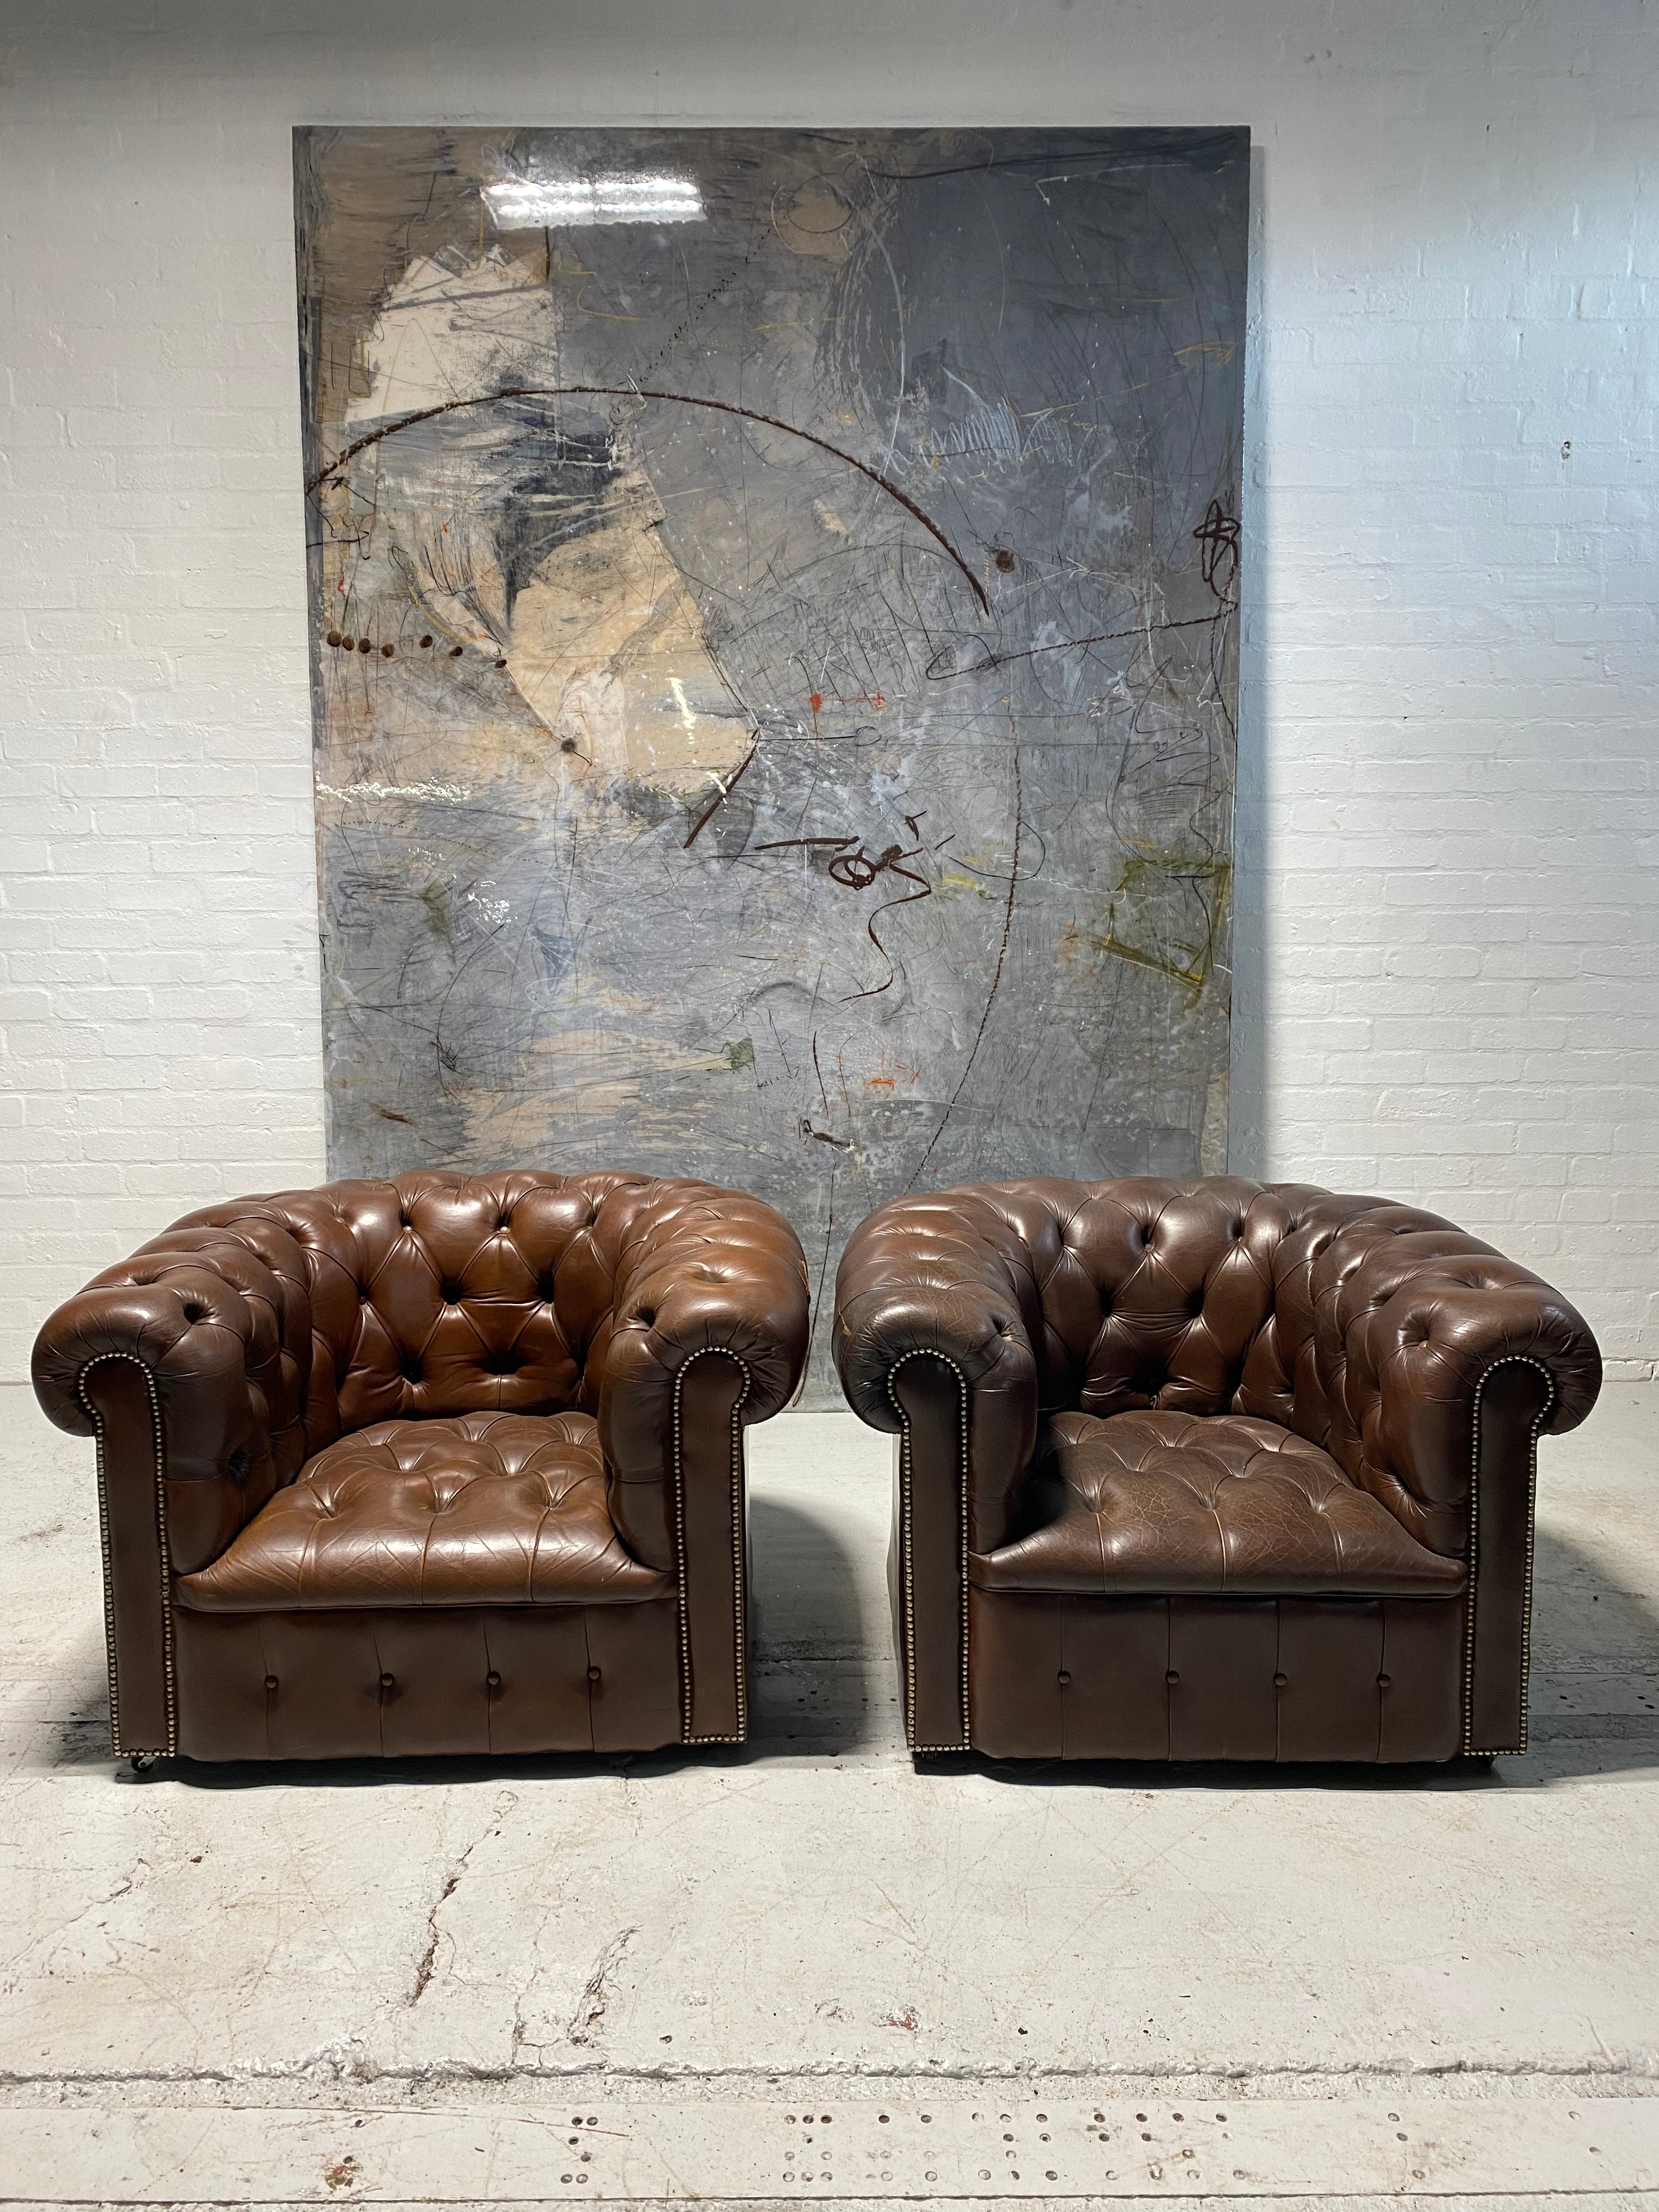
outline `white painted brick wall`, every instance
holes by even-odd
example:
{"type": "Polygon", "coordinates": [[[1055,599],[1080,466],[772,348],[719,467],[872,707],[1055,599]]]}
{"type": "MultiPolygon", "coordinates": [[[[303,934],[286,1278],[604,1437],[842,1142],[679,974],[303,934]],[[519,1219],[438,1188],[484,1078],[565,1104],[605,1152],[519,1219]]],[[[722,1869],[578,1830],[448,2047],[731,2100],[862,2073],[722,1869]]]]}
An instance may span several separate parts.
{"type": "Polygon", "coordinates": [[[1234,1127],[1237,1166],[1421,1200],[1534,1261],[1584,1306],[1613,1358],[1652,1370],[1659,1352],[1659,997],[1656,456],[1659,20],[1642,0],[1527,7],[1509,0],[501,0],[485,11],[420,0],[246,6],[229,0],[18,0],[0,37],[3,529],[0,529],[0,872],[4,874],[3,1375],[17,1376],[49,1304],[191,1204],[322,1172],[321,1110],[289,141],[295,120],[1249,123],[1257,143],[1234,1127]]]}

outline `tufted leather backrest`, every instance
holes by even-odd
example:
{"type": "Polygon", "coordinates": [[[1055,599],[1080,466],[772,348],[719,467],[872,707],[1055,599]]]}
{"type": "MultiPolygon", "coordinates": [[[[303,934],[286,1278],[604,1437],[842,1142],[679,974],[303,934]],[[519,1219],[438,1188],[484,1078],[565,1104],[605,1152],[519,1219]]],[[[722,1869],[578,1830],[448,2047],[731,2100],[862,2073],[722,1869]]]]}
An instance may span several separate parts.
{"type": "Polygon", "coordinates": [[[1077,1408],[1100,1417],[1148,1407],[1203,1416],[1235,1409],[1291,1425],[1306,1333],[1297,1285],[1306,1285],[1314,1261],[1352,1212],[1382,1202],[1340,1199],[1299,1186],[1265,1186],[1232,1177],[1185,1181],[1131,1177],[1091,1184],[1050,1179],[970,1187],[972,1199],[1013,1231],[1030,1255],[1036,1311],[1024,1316],[1037,1361],[1039,1398],[1045,1408],[1077,1408]],[[1279,1304],[1286,1295],[1297,1315],[1287,1328],[1279,1304]]]}
{"type": "Polygon", "coordinates": [[[1006,1542],[1010,1485],[1030,1456],[1039,1415],[1072,1409],[1102,1418],[1150,1407],[1201,1418],[1232,1413],[1272,1421],[1328,1451],[1348,1476],[1379,1498],[1420,1543],[1449,1557],[1466,1553],[1472,1467],[1484,1379],[1499,1366],[1535,1370],[1547,1389],[1545,1425],[1557,1434],[1577,1425],[1595,1404],[1601,1373],[1596,1343],[1580,1315],[1530,1271],[1437,1216],[1384,1199],[1221,1177],[1179,1181],[1134,1177],[1089,1184],[1049,1178],[970,1186],[888,1201],[850,1238],[838,1277],[835,1352],[844,1385],[859,1415],[878,1428],[898,1425],[892,1378],[907,1358],[933,1352],[952,1362],[971,1396],[968,1443],[972,1538],[981,1551],[1006,1542]]]}
{"type": "Polygon", "coordinates": [[[1052,1179],[975,1186],[906,1204],[956,1214],[966,1199],[989,1232],[1011,1231],[1030,1257],[1031,1310],[1023,1316],[1036,1359],[1039,1401],[1045,1410],[1079,1409],[1100,1417],[1147,1407],[1201,1415],[1236,1411],[1292,1428],[1342,1456],[1358,1432],[1344,1383],[1348,1328],[1362,1305],[1380,1305],[1428,1262],[1462,1267],[1458,1285],[1490,1291],[1534,1278],[1441,1217],[1379,1198],[1335,1194],[1308,1185],[1261,1185],[1237,1177],[1180,1181],[1130,1176],[1093,1184],[1052,1179]]]}
{"type": "Polygon", "coordinates": [[[640,1208],[662,1186],[646,1176],[599,1171],[568,1176],[526,1170],[471,1176],[436,1170],[380,1181],[344,1182],[209,1208],[189,1217],[125,1266],[127,1271],[191,1250],[246,1277],[273,1322],[259,1376],[269,1411],[276,1480],[289,1480],[305,1459],[339,1437],[385,1419],[493,1412],[596,1411],[618,1261],[640,1208]]]}
{"type": "Polygon", "coordinates": [[[173,1573],[204,1569],[314,1453],[380,1421],[442,1415],[579,1413],[597,1418],[618,1530],[645,1550],[672,1556],[664,1476],[679,1421],[681,1368],[706,1352],[726,1352],[743,1371],[743,1425],[778,1412],[795,1387],[807,1342],[806,1263],[789,1225],[760,1199],[686,1177],[507,1171],[477,1176],[435,1171],[234,1200],[189,1216],[100,1275],[49,1316],[31,1362],[36,1393],[52,1419],[74,1434],[104,1433],[88,1389],[141,1392],[111,1432],[118,1486],[159,1449],[163,1482],[160,1517],[173,1573]]]}
{"type": "Polygon", "coordinates": [[[1106,1416],[1147,1407],[1200,1416],[1234,1413],[1270,1420],[1319,1444],[1431,1549],[1456,1556],[1466,1546],[1472,1395],[1482,1371],[1498,1358],[1547,1362],[1553,1380],[1550,1427],[1571,1427],[1593,1404],[1600,1371],[1593,1340],[1578,1316],[1526,1269],[1438,1216],[1383,1199],[1229,1178],[1178,1181],[1132,1177],[1091,1184],[1052,1179],[971,1186],[896,1202],[890,1236],[902,1228],[908,1264],[924,1283],[934,1267],[952,1280],[964,1243],[999,1255],[1033,1354],[1039,1407],[1106,1416]]]}

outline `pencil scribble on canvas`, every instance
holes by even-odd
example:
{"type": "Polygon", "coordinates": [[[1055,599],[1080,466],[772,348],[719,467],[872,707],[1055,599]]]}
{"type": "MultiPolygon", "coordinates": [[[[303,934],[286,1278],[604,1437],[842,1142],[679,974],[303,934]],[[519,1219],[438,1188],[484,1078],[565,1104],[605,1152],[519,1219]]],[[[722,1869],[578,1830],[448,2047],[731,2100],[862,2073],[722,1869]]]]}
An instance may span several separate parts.
{"type": "MultiPolygon", "coordinates": [[[[1243,131],[465,131],[301,130],[296,166],[331,1171],[352,1176],[423,1164],[642,1166],[746,1184],[785,1210],[828,1282],[845,1232],[876,1201],[908,1188],[1024,1173],[1193,1172],[1224,1163],[1247,146],[1243,131]]],[[[811,1397],[832,1398],[819,1323],[811,1397]]]]}

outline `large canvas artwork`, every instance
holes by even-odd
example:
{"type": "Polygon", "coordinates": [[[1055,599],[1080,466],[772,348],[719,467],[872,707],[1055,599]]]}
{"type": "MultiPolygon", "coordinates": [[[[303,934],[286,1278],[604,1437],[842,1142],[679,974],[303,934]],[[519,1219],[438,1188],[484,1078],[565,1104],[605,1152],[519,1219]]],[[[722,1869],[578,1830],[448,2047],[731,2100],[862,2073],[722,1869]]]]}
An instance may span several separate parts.
{"type": "MultiPolygon", "coordinates": [[[[828,1285],[846,1231],[883,1197],[972,1177],[1218,1170],[1225,1154],[1248,141],[1243,131],[472,131],[301,130],[296,180],[330,1160],[338,1176],[435,1164],[633,1165],[744,1184],[786,1212],[828,1285]]],[[[833,1394],[819,1318],[809,1403],[833,1394]]]]}

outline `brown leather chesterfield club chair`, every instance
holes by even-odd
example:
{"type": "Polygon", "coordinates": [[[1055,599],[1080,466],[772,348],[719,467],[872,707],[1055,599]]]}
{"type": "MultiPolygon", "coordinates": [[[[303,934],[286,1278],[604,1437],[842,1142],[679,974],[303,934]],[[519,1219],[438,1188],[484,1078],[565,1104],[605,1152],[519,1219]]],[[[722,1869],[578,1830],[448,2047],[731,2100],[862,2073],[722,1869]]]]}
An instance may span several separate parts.
{"type": "Polygon", "coordinates": [[[1096,1183],[1043,1180],[966,1187],[884,1205],[850,1239],[838,1277],[835,1350],[848,1397],[866,1423],[899,1435],[892,1581],[908,1740],[917,1752],[971,1747],[998,1757],[1426,1761],[1524,1749],[1535,1437],[1581,1422],[1600,1389],[1599,1353],[1581,1317],[1535,1277],[1437,1217],[1377,1199],[1228,1179],[1178,1182],[1129,1178],[1096,1183]]]}
{"type": "Polygon", "coordinates": [[[806,1344],[807,1287],[800,1246],[784,1219],[756,1198],[704,1183],[629,1175],[515,1172],[473,1177],[433,1172],[236,1200],[190,1216],[60,1308],[40,1333],[33,1364],[37,1395],[58,1426],[97,1438],[112,1732],[118,1754],[231,1759],[639,1749],[743,1741],[746,1727],[744,1426],[778,1412],[798,1382],[806,1344]]]}

